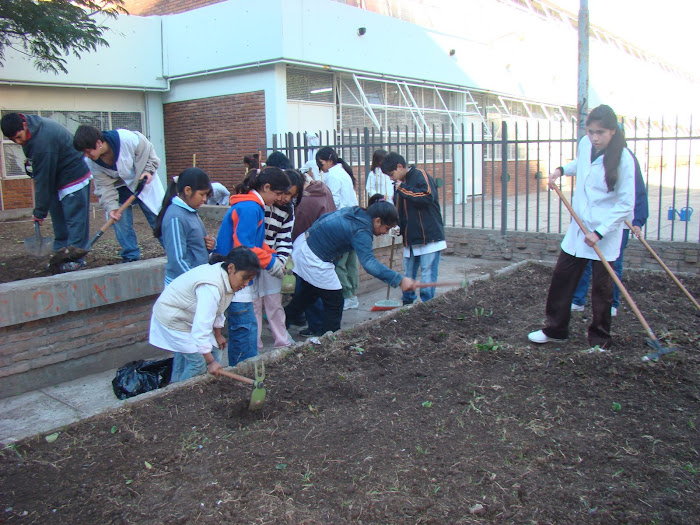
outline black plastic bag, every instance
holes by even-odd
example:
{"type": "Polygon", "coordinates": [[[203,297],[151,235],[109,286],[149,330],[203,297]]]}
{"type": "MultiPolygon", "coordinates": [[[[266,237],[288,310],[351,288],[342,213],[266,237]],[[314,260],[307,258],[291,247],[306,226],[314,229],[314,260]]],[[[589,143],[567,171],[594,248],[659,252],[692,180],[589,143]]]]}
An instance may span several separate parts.
{"type": "Polygon", "coordinates": [[[166,386],[170,381],[173,364],[173,358],[166,358],[168,359],[144,361],[144,360],[133,361],[119,368],[112,382],[113,389],[116,397],[123,400],[140,394],[166,386]]]}

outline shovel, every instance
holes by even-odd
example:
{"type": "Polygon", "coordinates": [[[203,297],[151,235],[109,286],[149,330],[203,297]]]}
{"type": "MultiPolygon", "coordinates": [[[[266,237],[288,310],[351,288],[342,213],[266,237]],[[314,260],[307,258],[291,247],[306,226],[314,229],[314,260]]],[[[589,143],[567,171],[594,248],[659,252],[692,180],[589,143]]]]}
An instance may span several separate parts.
{"type": "Polygon", "coordinates": [[[262,409],[264,404],[266,393],[263,382],[265,375],[264,363],[261,363],[261,370],[259,374],[257,362],[255,365],[255,380],[224,370],[219,370],[218,374],[254,386],[249,405],[249,410],[257,410],[262,409]]]}
{"type": "MultiPolygon", "coordinates": [[[[647,333],[649,337],[645,342],[656,351],[642,357],[643,361],[657,360],[664,355],[675,352],[678,349],[674,347],[666,348],[662,347],[660,343],[648,324],[642,314],[611,266],[605,258],[596,243],[592,246],[608,272],[611,276],[628,303],[647,333]]],[[[578,225],[582,232],[586,235],[588,231],[563,194],[556,184],[550,185],[555,191],[578,225]]]]}
{"type": "MultiPolygon", "coordinates": [[[[66,248],[62,248],[54,253],[49,260],[50,269],[55,270],[63,263],[76,261],[84,257],[92,248],[94,244],[109,228],[116,221],[110,217],[109,219],[92,238],[88,243],[85,250],[72,245],[66,248]]],[[[145,187],[146,178],[140,180],[134,192],[120,207],[117,211],[121,214],[132,204],[145,187]]]]}
{"type": "Polygon", "coordinates": [[[24,239],[24,244],[28,253],[34,256],[41,257],[47,255],[53,251],[53,239],[46,237],[42,237],[40,233],[40,225],[35,220],[34,225],[35,232],[34,236],[24,239]]]}

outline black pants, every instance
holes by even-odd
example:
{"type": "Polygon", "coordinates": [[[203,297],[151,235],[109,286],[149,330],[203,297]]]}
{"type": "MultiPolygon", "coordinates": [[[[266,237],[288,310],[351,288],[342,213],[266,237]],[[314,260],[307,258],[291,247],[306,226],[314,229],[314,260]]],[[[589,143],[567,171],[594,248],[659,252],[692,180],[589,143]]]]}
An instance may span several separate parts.
{"type": "Polygon", "coordinates": [[[341,289],[335,290],[327,290],[319,288],[304,280],[298,275],[296,275],[298,285],[293,297],[289,304],[285,308],[285,316],[292,319],[300,317],[302,313],[320,297],[323,304],[323,316],[322,329],[323,333],[330,331],[336,331],[340,329],[341,325],[343,309],[343,294],[341,289]]]}
{"type": "MultiPolygon", "coordinates": [[[[568,339],[568,327],[571,316],[571,303],[578,283],[589,260],[572,256],[562,251],[555,266],[546,302],[546,323],[543,332],[549,337],[560,339],[568,339]]],[[[612,339],[610,334],[612,297],[613,291],[613,280],[601,261],[594,261],[592,263],[592,288],[591,293],[593,317],[588,330],[588,341],[591,346],[598,345],[602,348],[609,348],[612,344],[612,339]]]]}

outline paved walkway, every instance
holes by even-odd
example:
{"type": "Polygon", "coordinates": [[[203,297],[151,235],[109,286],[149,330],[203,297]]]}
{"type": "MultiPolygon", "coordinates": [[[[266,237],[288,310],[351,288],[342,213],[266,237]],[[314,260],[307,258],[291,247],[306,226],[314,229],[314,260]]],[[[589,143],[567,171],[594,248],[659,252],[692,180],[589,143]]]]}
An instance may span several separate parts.
{"type": "MultiPolygon", "coordinates": [[[[117,399],[112,390],[111,382],[117,369],[80,378],[73,381],[0,400],[0,444],[8,444],[33,435],[50,433],[62,427],[89,417],[123,407],[130,402],[117,399]]],[[[491,261],[453,256],[443,256],[440,267],[440,281],[471,280],[485,276],[509,265],[509,261],[491,261]]],[[[390,314],[392,312],[370,312],[376,302],[386,299],[386,287],[382,287],[358,296],[360,305],[357,310],[344,311],[342,326],[344,330],[362,322],[390,314]]],[[[264,353],[272,350],[272,339],[269,331],[264,326],[263,331],[264,353]]],[[[401,300],[400,290],[392,288],[391,299],[401,300]]],[[[293,337],[299,341],[305,341],[298,334],[297,330],[290,330],[293,337]]],[[[151,394],[157,395],[158,391],[131,399],[138,400],[151,394]]],[[[445,293],[450,288],[438,288],[438,294],[445,293]]],[[[177,384],[165,388],[177,388],[177,384]]]]}

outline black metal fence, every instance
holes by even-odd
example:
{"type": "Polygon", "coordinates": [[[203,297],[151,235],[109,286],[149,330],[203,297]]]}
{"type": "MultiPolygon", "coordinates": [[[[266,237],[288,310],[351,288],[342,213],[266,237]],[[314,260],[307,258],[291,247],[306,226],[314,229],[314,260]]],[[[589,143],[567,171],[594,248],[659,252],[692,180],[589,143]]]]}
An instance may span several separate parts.
{"type": "MultiPolygon", "coordinates": [[[[565,232],[571,219],[564,206],[547,186],[548,173],[576,157],[575,123],[511,122],[502,121],[485,128],[479,121],[458,126],[427,129],[419,127],[381,130],[367,128],[310,134],[290,133],[274,136],[271,150],[281,150],[299,167],[313,160],[319,147],[330,146],[353,168],[357,181],[356,189],[360,203],[365,203],[368,197],[365,186],[373,152],[377,149],[400,152],[410,164],[416,164],[434,177],[439,189],[444,223],[448,226],[488,229],[500,231],[565,232]]],[[[647,187],[650,215],[644,230],[648,239],[700,242],[700,221],[693,208],[700,207],[700,137],[690,125],[662,123],[658,126],[635,119],[623,122],[629,148],[639,159],[647,187]]],[[[563,189],[570,199],[573,191],[572,179],[562,178],[563,189]]]]}

